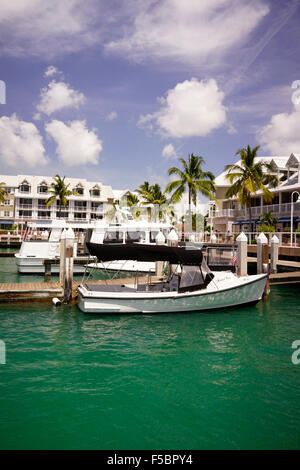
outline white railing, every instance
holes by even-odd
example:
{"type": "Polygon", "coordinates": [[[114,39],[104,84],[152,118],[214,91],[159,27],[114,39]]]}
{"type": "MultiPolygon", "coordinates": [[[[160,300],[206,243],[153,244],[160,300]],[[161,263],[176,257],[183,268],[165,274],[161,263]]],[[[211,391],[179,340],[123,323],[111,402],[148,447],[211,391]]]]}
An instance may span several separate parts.
{"type": "MultiPolygon", "coordinates": [[[[289,216],[291,212],[291,203],[285,203],[281,204],[274,204],[261,206],[251,207],[251,213],[252,217],[256,217],[262,215],[260,214],[266,213],[271,211],[275,216],[280,214],[289,216]]],[[[217,210],[211,214],[214,217],[242,217],[249,218],[249,209],[242,208],[244,209],[229,209],[217,210]]],[[[294,213],[300,213],[300,205],[294,203],[293,206],[294,213]]]]}
{"type": "MultiPolygon", "coordinates": [[[[234,233],[222,232],[214,232],[211,234],[208,232],[188,232],[179,232],[179,240],[186,241],[204,243],[229,244],[233,244],[240,233],[238,232],[234,233]]],[[[293,232],[292,237],[292,244],[291,241],[291,232],[272,232],[268,233],[264,233],[270,243],[272,237],[275,235],[278,237],[280,246],[293,246],[295,247],[300,246],[300,232],[293,232]]],[[[244,232],[248,239],[248,245],[255,245],[257,242],[257,238],[262,232],[244,232]]]]}

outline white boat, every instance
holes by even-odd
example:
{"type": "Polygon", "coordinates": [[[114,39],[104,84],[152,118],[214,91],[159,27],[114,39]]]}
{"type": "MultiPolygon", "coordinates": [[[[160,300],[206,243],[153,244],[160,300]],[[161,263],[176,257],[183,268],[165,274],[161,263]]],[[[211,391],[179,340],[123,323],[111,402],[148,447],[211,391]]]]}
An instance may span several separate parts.
{"type": "MultiPolygon", "coordinates": [[[[29,223],[22,242],[19,252],[15,254],[15,258],[17,267],[19,273],[36,273],[41,274],[45,272],[44,260],[59,260],[60,256],[60,243],[62,231],[70,227],[73,229],[85,227],[81,224],[69,224],[62,220],[55,220],[50,223],[29,223]]],[[[85,264],[74,264],[74,273],[82,274],[85,270],[85,264]]],[[[59,273],[60,268],[59,264],[53,264],[51,267],[51,273],[59,273]]],[[[77,243],[75,240],[74,247],[74,260],[82,258],[77,256],[77,243]]],[[[86,257],[86,262],[88,262],[88,257],[86,257]]]]}
{"type": "Polygon", "coordinates": [[[233,272],[211,272],[204,261],[201,250],[188,247],[174,247],[137,244],[133,244],[129,246],[119,245],[106,245],[87,243],[88,247],[91,254],[97,257],[100,262],[106,262],[114,258],[126,260],[129,256],[139,261],[164,261],[174,265],[180,265],[181,269],[180,274],[173,271],[169,277],[153,283],[137,284],[133,278],[133,283],[123,284],[120,278],[120,284],[110,284],[83,283],[78,287],[79,305],[80,310],[86,313],[159,313],[203,311],[217,310],[225,308],[241,306],[258,302],[262,298],[266,285],[268,275],[264,274],[237,277],[233,272]]]}
{"type": "MultiPolygon", "coordinates": [[[[86,241],[97,244],[131,244],[129,243],[155,244],[155,239],[160,231],[166,239],[172,228],[171,223],[141,221],[133,220],[130,213],[125,215],[119,223],[115,223],[109,224],[102,221],[97,221],[94,228],[90,228],[87,232],[86,241]]],[[[155,272],[155,262],[150,261],[144,262],[133,260],[112,260],[106,263],[92,263],[88,264],[88,268],[93,269],[97,269],[111,271],[134,272],[155,272]]]]}

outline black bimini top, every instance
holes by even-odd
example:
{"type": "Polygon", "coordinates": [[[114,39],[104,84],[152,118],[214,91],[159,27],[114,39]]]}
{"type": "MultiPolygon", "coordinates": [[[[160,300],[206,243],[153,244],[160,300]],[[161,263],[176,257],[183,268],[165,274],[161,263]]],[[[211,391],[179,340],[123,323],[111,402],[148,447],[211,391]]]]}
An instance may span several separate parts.
{"type": "Polygon", "coordinates": [[[162,261],[167,261],[173,264],[178,264],[190,266],[201,266],[203,256],[201,249],[197,249],[188,247],[171,247],[163,245],[151,245],[135,243],[131,244],[98,244],[87,242],[86,244],[90,254],[97,257],[100,262],[103,262],[117,260],[132,260],[149,262],[162,261]]]}

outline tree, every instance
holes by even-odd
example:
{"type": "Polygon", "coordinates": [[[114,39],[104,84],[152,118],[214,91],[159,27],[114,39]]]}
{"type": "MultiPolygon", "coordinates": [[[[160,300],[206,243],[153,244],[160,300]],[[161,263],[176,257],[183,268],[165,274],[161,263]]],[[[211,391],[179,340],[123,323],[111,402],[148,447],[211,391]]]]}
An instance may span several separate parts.
{"type": "Polygon", "coordinates": [[[273,174],[271,165],[262,161],[255,162],[255,160],[259,146],[252,148],[249,145],[245,148],[239,149],[236,153],[236,155],[240,155],[241,159],[240,164],[231,164],[225,166],[225,171],[227,171],[226,179],[230,182],[231,186],[226,193],[226,198],[237,197],[238,201],[244,205],[249,210],[250,232],[252,229],[251,195],[256,193],[258,191],[262,191],[265,202],[271,202],[274,195],[267,187],[274,188],[278,185],[278,178],[273,174]]]}
{"type": "Polygon", "coordinates": [[[4,188],[5,184],[4,182],[0,182],[0,202],[4,203],[5,201],[5,196],[7,195],[7,191],[4,188]]]}
{"type": "MultiPolygon", "coordinates": [[[[173,217],[174,215],[173,209],[170,205],[170,201],[168,199],[166,194],[162,190],[159,184],[150,185],[146,180],[142,186],[141,184],[137,190],[144,200],[140,203],[143,205],[152,205],[156,207],[158,206],[158,210],[159,220],[163,217],[164,213],[169,215],[173,217]],[[163,210],[162,208],[163,205],[163,210]]],[[[156,212],[155,214],[155,221],[156,219],[156,212]]]]}
{"type": "Polygon", "coordinates": [[[50,188],[48,192],[52,194],[46,201],[46,207],[48,207],[54,203],[58,198],[59,202],[59,209],[58,216],[60,219],[61,215],[61,210],[62,206],[66,207],[67,203],[67,197],[73,195],[79,195],[77,192],[69,189],[70,184],[65,184],[64,179],[65,181],[65,175],[62,179],[57,173],[54,178],[54,182],[51,183],[50,188]]]}
{"type": "Polygon", "coordinates": [[[189,212],[191,212],[191,201],[196,206],[198,192],[211,199],[215,199],[214,193],[215,191],[214,180],[214,176],[210,171],[205,172],[201,170],[201,165],[205,163],[204,159],[200,156],[196,156],[192,152],[188,157],[187,161],[182,158],[179,159],[183,166],[182,170],[176,167],[173,167],[168,170],[168,174],[179,176],[179,179],[171,182],[167,185],[166,190],[167,193],[174,191],[171,197],[171,201],[175,203],[179,202],[181,199],[185,190],[188,189],[188,194],[189,212]]]}
{"type": "Polygon", "coordinates": [[[273,216],[272,215],[273,211],[270,211],[260,215],[260,219],[262,224],[267,225],[270,227],[274,227],[276,224],[278,220],[278,219],[273,216]]]}
{"type": "Polygon", "coordinates": [[[127,196],[127,206],[129,207],[138,205],[140,201],[138,197],[134,194],[133,193],[129,193],[127,196]]]}

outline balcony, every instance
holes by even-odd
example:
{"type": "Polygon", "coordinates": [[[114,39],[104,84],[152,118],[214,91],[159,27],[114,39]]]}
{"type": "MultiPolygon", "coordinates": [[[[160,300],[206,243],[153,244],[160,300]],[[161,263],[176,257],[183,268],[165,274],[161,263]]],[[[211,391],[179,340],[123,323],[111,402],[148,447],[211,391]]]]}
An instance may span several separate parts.
{"type": "Polygon", "coordinates": [[[79,206],[75,205],[73,209],[74,212],[87,212],[87,210],[88,210],[86,206],[79,206]]]}
{"type": "Polygon", "coordinates": [[[17,207],[17,209],[19,209],[32,210],[33,208],[32,204],[19,204],[17,207]]]}
{"type": "MultiPolygon", "coordinates": [[[[251,212],[252,217],[258,217],[262,214],[272,211],[272,215],[275,217],[284,216],[290,216],[291,212],[291,203],[285,203],[283,204],[276,204],[260,206],[252,207],[251,212]]],[[[220,217],[228,217],[249,218],[249,209],[242,208],[244,209],[225,209],[216,211],[212,213],[213,218],[220,217]]],[[[293,206],[294,214],[300,214],[300,204],[294,203],[293,206]]]]}

